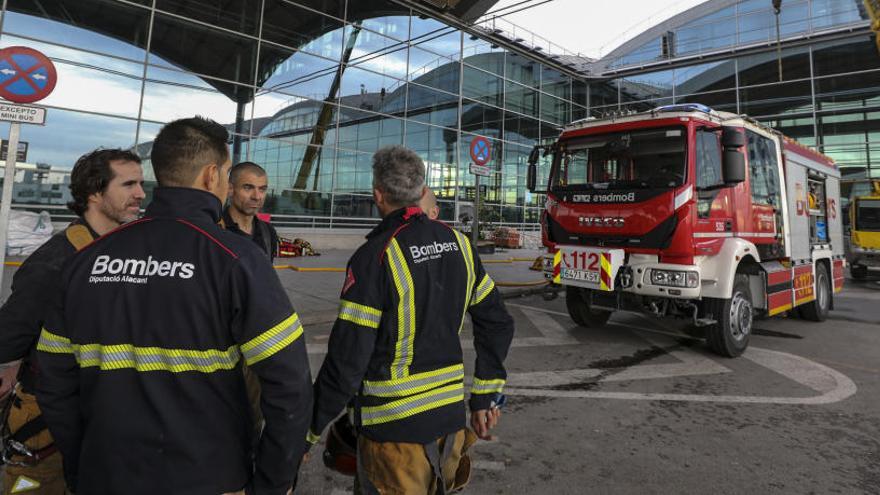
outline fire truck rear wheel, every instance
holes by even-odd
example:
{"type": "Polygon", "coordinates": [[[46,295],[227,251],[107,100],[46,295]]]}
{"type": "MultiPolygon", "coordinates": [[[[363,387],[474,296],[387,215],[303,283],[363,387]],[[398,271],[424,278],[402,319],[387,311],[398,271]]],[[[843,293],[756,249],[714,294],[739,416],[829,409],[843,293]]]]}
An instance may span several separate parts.
{"type": "Polygon", "coordinates": [[[819,322],[826,320],[830,310],[831,302],[831,288],[830,281],[826,265],[819,263],[816,267],[816,284],[815,289],[816,293],[816,297],[813,301],[799,307],[801,317],[807,320],[819,322]]]}
{"type": "Polygon", "coordinates": [[[708,299],[706,313],[711,315],[717,322],[707,328],[706,336],[708,345],[715,353],[728,357],[736,357],[742,354],[748,346],[751,333],[754,313],[747,275],[738,274],[735,279],[731,299],[708,299]]]}
{"type": "Polygon", "coordinates": [[[578,288],[570,286],[566,288],[566,304],[568,312],[574,322],[579,325],[588,328],[597,328],[605,325],[613,311],[594,309],[590,307],[589,289],[578,288]]]}

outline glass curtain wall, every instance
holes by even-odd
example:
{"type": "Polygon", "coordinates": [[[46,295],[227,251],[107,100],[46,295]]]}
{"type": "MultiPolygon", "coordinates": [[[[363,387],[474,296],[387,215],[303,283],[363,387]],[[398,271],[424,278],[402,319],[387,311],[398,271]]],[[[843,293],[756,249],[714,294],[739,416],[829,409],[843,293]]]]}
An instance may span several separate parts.
{"type": "MultiPolygon", "coordinates": [[[[46,126],[23,126],[21,139],[29,144],[27,162],[47,164],[54,169],[69,169],[80,155],[97,147],[134,147],[146,160],[148,179],[150,145],[164,122],[200,114],[228,126],[234,161],[254,160],[269,171],[270,194],[266,209],[281,224],[361,227],[375,222],[377,214],[371,200],[371,156],[379,146],[402,143],[418,152],[427,165],[428,181],[440,200],[442,219],[454,222],[473,208],[474,181],[469,169],[468,145],[476,135],[488,137],[493,145],[492,176],[480,181],[486,219],[501,222],[537,222],[543,199],[525,191],[526,157],[537,140],[554,138],[564,123],[587,115],[587,85],[538,62],[384,0],[230,0],[221,8],[190,0],[6,0],[0,27],[0,47],[26,45],[48,54],[58,69],[59,81],[54,93],[40,104],[50,108],[46,126]]],[[[0,133],[6,135],[9,125],[0,125],[0,133]]]]}
{"type": "Polygon", "coordinates": [[[663,104],[697,102],[719,110],[746,114],[808,145],[816,147],[836,160],[846,178],[880,177],[880,56],[872,34],[860,34],[845,38],[783,49],[781,74],[776,50],[771,47],[764,52],[659,71],[639,73],[608,81],[590,83],[589,93],[593,96],[589,112],[596,116],[619,110],[647,110],[663,104]]]}

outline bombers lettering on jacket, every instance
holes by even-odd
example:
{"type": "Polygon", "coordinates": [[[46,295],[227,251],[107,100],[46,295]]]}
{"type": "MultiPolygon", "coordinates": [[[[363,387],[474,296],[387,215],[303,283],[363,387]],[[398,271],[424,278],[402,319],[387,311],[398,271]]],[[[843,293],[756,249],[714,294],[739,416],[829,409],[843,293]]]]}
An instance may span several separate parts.
{"type": "Polygon", "coordinates": [[[416,206],[390,213],[371,233],[349,261],[337,319],[331,332],[327,355],[315,383],[315,405],[309,441],[316,442],[324,428],[350,403],[353,407],[354,422],[360,433],[376,441],[410,442],[426,444],[466,426],[463,356],[459,334],[467,314],[471,316],[477,360],[470,398],[470,410],[487,409],[502,391],[507,376],[503,363],[512,340],[514,326],[498,292],[466,237],[442,223],[429,220],[416,206]]]}
{"type": "Polygon", "coordinates": [[[90,494],[217,494],[244,489],[261,494],[285,494],[294,480],[303,452],[311,411],[312,388],[301,323],[269,261],[251,241],[219,228],[221,201],[207,192],[184,188],[157,188],[144,218],[121,227],[99,239],[73,257],[62,272],[63,311],[48,316],[37,345],[42,373],[37,395],[47,423],[64,458],[65,476],[72,491],[90,494]],[[256,453],[252,453],[252,422],[241,366],[245,362],[260,379],[262,411],[266,422],[256,453]]]}

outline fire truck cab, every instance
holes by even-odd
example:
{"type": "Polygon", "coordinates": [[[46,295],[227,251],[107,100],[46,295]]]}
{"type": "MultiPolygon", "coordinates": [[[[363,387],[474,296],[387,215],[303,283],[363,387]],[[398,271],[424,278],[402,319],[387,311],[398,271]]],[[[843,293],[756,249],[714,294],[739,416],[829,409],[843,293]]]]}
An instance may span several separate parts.
{"type": "Polygon", "coordinates": [[[544,275],[554,283],[566,286],[566,306],[573,320],[583,327],[603,326],[614,311],[640,311],[660,317],[685,317],[698,327],[705,327],[708,344],[716,353],[731,357],[740,355],[748,345],[754,315],[771,316],[790,311],[806,319],[823,321],[833,306],[833,293],[842,289],[844,262],[842,223],[839,213],[839,170],[830,158],[799,144],[745,116],[715,111],[696,103],[656,108],[649,112],[600,119],[590,118],[569,124],[553,144],[535,147],[529,158],[529,190],[548,195],[541,220],[543,244],[549,249],[544,258],[544,275]],[[538,189],[537,182],[541,174],[546,175],[546,188],[538,189]]]}

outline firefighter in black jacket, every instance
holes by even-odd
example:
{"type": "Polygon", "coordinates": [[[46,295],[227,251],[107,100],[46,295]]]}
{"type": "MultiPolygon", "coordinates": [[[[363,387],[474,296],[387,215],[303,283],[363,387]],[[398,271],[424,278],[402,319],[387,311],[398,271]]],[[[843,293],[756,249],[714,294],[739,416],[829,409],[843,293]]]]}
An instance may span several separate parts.
{"type": "Polygon", "coordinates": [[[351,416],[359,434],[357,489],[365,493],[431,494],[455,487],[467,476],[456,476],[462,456],[474,438],[467,438],[463,357],[459,334],[467,313],[471,314],[477,358],[470,398],[471,424],[478,436],[486,440],[500,413],[495,406],[500,402],[506,374],[503,364],[515,329],[499,294],[466,237],[442,223],[430,220],[417,205],[424,190],[425,168],[419,156],[402,146],[381,149],[373,158],[374,199],[384,218],[349,261],[338,317],[331,333],[328,352],[315,384],[315,405],[309,441],[315,444],[324,428],[351,402],[351,416]],[[444,483],[437,487],[441,471],[444,483]]]}
{"type": "Polygon", "coordinates": [[[35,358],[37,342],[48,308],[58,305],[62,264],[78,250],[83,248],[99,235],[103,235],[123,223],[137,219],[141,202],[144,198],[142,170],[139,157],[129,151],[117,149],[100,149],[84,155],[78,159],[72,170],[70,187],[73,200],[68,206],[79,218],[63,231],[55,235],[28,257],[13,277],[12,293],[0,310],[0,363],[16,361],[0,373],[0,399],[14,388],[6,410],[8,416],[4,418],[2,445],[3,455],[8,461],[2,483],[4,494],[30,492],[48,495],[63,495],[65,491],[61,457],[47,428],[34,396],[36,380],[39,372],[35,358]]]}
{"type": "Polygon", "coordinates": [[[303,454],[311,407],[311,384],[302,326],[267,258],[254,243],[217,226],[228,183],[229,157],[225,127],[199,117],[167,123],[154,141],[151,160],[159,185],[144,218],[115,230],[81,251],[63,271],[64,314],[48,320],[37,345],[43,375],[38,386],[38,399],[64,458],[65,475],[72,491],[87,494],[218,494],[245,490],[249,493],[283,495],[290,490],[303,454]],[[260,377],[265,427],[256,454],[252,456],[251,419],[241,367],[243,361],[260,377]]]}

